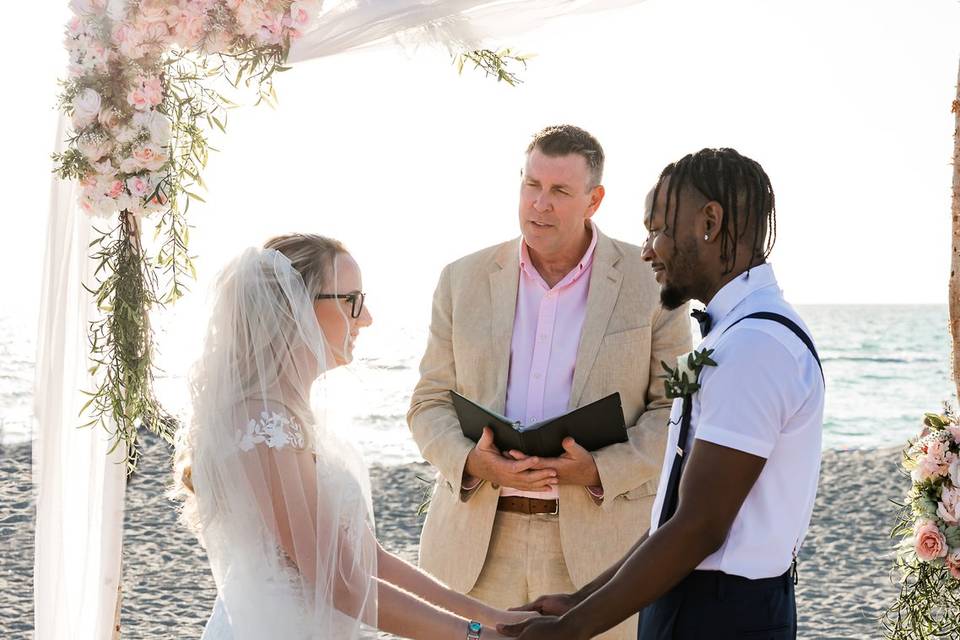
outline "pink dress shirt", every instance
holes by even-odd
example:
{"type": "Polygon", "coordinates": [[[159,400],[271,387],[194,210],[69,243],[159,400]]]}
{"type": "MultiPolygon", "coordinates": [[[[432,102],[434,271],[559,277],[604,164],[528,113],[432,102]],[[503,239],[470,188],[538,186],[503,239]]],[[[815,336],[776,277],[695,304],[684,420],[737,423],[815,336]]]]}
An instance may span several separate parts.
{"type": "MultiPolygon", "coordinates": [[[[597,233],[591,220],[592,240],[581,260],[552,290],[532,264],[526,243],[520,241],[520,272],[504,415],[527,425],[568,412],[577,353],[586,312],[592,261],[597,241],[597,233]]],[[[558,499],[557,488],[542,492],[526,492],[504,487],[500,490],[502,496],[522,496],[546,499],[558,499]]]]}

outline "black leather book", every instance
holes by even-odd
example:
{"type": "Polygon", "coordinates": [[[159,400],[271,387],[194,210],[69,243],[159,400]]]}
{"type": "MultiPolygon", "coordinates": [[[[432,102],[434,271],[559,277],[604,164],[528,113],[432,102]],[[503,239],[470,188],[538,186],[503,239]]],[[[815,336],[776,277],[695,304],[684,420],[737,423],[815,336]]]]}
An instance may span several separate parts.
{"type": "Polygon", "coordinates": [[[580,445],[591,452],[612,444],[626,442],[627,436],[619,392],[615,393],[562,415],[526,426],[498,414],[468,399],[455,391],[450,391],[452,399],[464,435],[475,442],[480,439],[484,426],[493,428],[495,445],[502,451],[517,450],[527,455],[545,457],[557,457],[563,454],[562,440],[570,435],[580,445]]]}

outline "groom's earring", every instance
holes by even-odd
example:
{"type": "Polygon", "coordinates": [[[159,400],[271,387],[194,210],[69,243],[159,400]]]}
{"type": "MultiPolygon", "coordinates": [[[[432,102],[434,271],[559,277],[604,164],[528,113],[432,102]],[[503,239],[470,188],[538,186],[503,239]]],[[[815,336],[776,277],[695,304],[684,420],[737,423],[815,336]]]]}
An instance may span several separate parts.
{"type": "Polygon", "coordinates": [[[707,241],[709,240],[709,234],[705,234],[704,236],[704,240],[707,241]]]}

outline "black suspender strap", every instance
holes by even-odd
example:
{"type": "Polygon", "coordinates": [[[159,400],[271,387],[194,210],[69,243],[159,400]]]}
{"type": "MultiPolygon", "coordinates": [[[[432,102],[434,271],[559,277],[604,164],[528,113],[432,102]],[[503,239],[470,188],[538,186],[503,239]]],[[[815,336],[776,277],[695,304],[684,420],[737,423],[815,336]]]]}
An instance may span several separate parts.
{"type": "Polygon", "coordinates": [[[741,318],[737,320],[724,330],[724,333],[744,320],[751,319],[762,319],[776,322],[786,327],[802,341],[814,357],[817,363],[823,378],[823,371],[821,361],[811,338],[792,320],[780,314],[769,312],[757,312],[741,318]]]}
{"type": "MultiPolygon", "coordinates": [[[[663,526],[674,514],[678,505],[679,493],[679,486],[685,460],[685,447],[689,436],[692,408],[692,396],[685,396],[683,400],[680,430],[672,466],[667,486],[664,493],[664,498],[658,523],[658,527],[663,526]]],[[[761,319],[777,322],[791,330],[807,347],[815,359],[823,376],[822,365],[812,339],[792,320],[780,314],[769,312],[758,312],[746,316],[737,320],[725,329],[724,333],[743,320],[752,319],[761,319]]]]}

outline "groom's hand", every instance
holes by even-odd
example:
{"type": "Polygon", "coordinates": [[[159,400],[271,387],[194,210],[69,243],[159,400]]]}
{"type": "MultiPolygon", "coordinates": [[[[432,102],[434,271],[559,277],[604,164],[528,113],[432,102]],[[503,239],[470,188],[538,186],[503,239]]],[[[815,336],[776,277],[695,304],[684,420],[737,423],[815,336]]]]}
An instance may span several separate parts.
{"type": "MultiPolygon", "coordinates": [[[[601,487],[601,480],[596,463],[591,453],[582,447],[571,437],[567,437],[561,442],[565,452],[557,458],[540,458],[537,464],[533,465],[532,469],[555,469],[560,484],[578,485],[589,487],[601,487]]],[[[519,461],[528,461],[532,459],[517,451],[510,451],[510,456],[519,461]]]]}
{"type": "Polygon", "coordinates": [[[534,612],[548,616],[561,616],[580,602],[580,598],[575,594],[552,594],[541,596],[532,602],[520,607],[511,608],[510,611],[527,612],[534,612]]]}
{"type": "Polygon", "coordinates": [[[548,465],[544,465],[539,457],[525,457],[519,460],[504,456],[494,443],[492,430],[486,426],[480,439],[468,455],[464,469],[466,474],[489,482],[493,484],[523,491],[541,491],[548,490],[557,484],[557,471],[548,465]]]}

